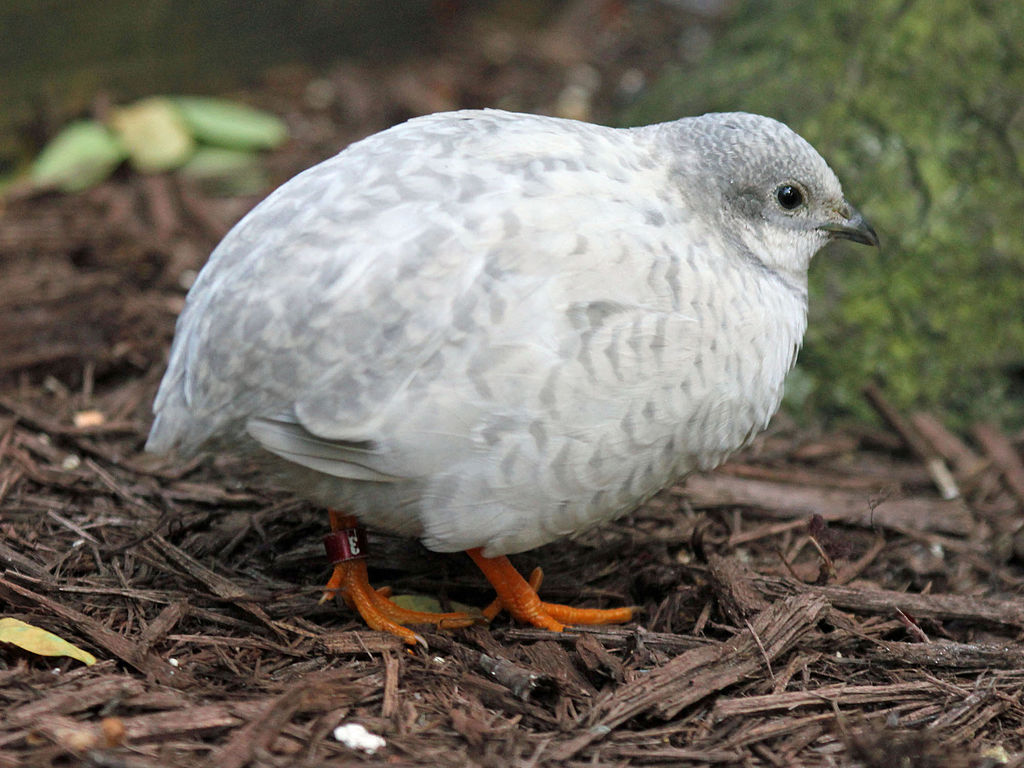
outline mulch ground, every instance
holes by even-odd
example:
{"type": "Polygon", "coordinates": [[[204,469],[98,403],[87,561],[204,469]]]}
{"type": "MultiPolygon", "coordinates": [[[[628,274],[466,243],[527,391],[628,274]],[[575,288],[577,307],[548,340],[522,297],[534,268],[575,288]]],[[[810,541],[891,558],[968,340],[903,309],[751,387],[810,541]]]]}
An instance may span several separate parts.
{"type": "MultiPolygon", "coordinates": [[[[962,437],[945,430],[940,414],[898,414],[877,387],[866,390],[884,425],[821,433],[798,428],[782,417],[752,448],[714,473],[690,477],[627,517],[575,539],[515,557],[525,572],[542,563],[546,599],[594,606],[637,605],[638,619],[627,626],[552,633],[514,626],[501,616],[490,627],[423,633],[430,648],[411,648],[366,628],[343,606],[317,603],[328,572],[320,541],[328,526],[324,511],[265,487],[253,469],[223,456],[182,464],[142,455],[149,410],[187,283],[213,245],[256,199],[215,199],[175,177],[121,174],[82,196],[15,195],[0,208],[0,610],[63,637],[100,658],[93,666],[0,644],[0,767],[81,764],[109,767],[390,764],[510,766],[580,765],[935,766],[1024,765],[1024,533],[1024,438],[981,424],[962,437]],[[358,723],[387,742],[373,757],[354,750],[332,736],[342,723],[358,723]]],[[[352,140],[411,114],[493,102],[515,92],[518,108],[610,110],[623,86],[675,53],[671,43],[691,21],[674,16],[606,14],[581,33],[571,16],[595,4],[577,1],[526,39],[475,18],[458,28],[443,54],[390,66],[348,65],[314,78],[300,70],[278,70],[250,100],[286,115],[296,138],[267,161],[279,181],[352,140]]],[[[372,535],[374,583],[480,606],[492,597],[467,558],[432,555],[414,542],[372,535]]]]}

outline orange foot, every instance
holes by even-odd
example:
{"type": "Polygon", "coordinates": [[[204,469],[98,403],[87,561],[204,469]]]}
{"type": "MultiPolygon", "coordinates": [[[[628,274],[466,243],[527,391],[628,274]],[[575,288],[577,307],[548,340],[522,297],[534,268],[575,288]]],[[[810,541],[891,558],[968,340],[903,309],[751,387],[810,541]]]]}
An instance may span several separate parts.
{"type": "MultiPolygon", "coordinates": [[[[463,612],[435,613],[417,611],[404,608],[388,599],[389,589],[375,590],[369,585],[366,563],[364,559],[353,559],[337,563],[324,591],[321,602],[332,598],[339,593],[349,607],[356,611],[371,628],[396,635],[410,645],[426,645],[425,640],[418,634],[407,628],[404,624],[432,624],[444,629],[465,627],[477,623],[477,619],[463,612]]],[[[354,528],[357,524],[355,517],[343,515],[335,510],[329,510],[332,531],[354,528]]]]}
{"type": "Polygon", "coordinates": [[[523,578],[506,557],[488,558],[484,557],[480,548],[467,550],[468,555],[473,559],[496,590],[499,598],[484,611],[486,618],[491,619],[503,608],[519,621],[553,631],[562,631],[565,624],[596,625],[623,623],[632,619],[633,609],[629,607],[613,609],[584,609],[541,601],[536,591],[542,579],[542,573],[539,568],[534,570],[529,583],[523,578]]]}

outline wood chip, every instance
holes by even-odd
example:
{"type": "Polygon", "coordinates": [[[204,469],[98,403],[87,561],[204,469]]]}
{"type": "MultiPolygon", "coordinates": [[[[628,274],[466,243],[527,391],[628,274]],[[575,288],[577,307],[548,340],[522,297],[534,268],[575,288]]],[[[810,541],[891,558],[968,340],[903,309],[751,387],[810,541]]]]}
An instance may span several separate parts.
{"type": "Polygon", "coordinates": [[[1020,503],[1024,504],[1024,460],[1019,456],[1008,438],[999,431],[993,424],[978,424],[972,430],[973,434],[992,461],[1002,473],[1007,484],[1020,503]]]}
{"type": "Polygon", "coordinates": [[[842,522],[869,528],[881,527],[896,530],[931,531],[967,537],[977,529],[977,521],[961,500],[942,501],[918,497],[910,498],[884,499],[875,504],[868,493],[785,484],[713,474],[695,474],[688,478],[679,491],[695,508],[714,508],[726,506],[741,506],[758,509],[766,516],[777,519],[804,518],[816,513],[828,522],[842,522]]]}

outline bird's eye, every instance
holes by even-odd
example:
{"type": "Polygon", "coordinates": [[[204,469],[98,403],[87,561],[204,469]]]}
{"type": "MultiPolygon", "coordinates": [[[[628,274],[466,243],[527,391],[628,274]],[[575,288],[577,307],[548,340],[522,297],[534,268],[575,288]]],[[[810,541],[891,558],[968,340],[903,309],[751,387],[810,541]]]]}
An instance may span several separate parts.
{"type": "Polygon", "coordinates": [[[804,200],[803,194],[799,188],[791,184],[782,184],[775,191],[776,197],[781,207],[787,210],[793,210],[800,206],[804,200]]]}

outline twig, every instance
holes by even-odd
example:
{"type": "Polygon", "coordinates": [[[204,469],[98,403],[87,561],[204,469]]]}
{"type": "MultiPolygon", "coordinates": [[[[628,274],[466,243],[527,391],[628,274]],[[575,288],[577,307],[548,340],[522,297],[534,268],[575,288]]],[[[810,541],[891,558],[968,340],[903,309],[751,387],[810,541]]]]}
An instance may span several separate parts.
{"type": "Polygon", "coordinates": [[[960,483],[975,483],[978,475],[988,466],[988,462],[946,428],[938,418],[928,412],[917,412],[911,415],[911,421],[915,427],[935,450],[951,463],[960,483]]]}
{"type": "Polygon", "coordinates": [[[895,611],[896,615],[899,620],[907,630],[910,635],[922,643],[929,643],[930,641],[927,635],[916,622],[903,611],[896,606],[895,611]]]}
{"type": "Polygon", "coordinates": [[[939,594],[915,594],[891,590],[859,588],[842,586],[823,586],[809,585],[792,580],[759,575],[754,580],[767,598],[800,593],[813,593],[826,599],[836,608],[874,614],[890,615],[896,607],[915,617],[944,620],[961,620],[1024,628],[1024,602],[1017,600],[1000,600],[969,595],[939,594]]]}
{"type": "Polygon", "coordinates": [[[1024,504],[1024,463],[1018,455],[1009,440],[994,426],[990,424],[978,424],[973,427],[972,433],[994,464],[1001,472],[1007,485],[1020,502],[1024,504]]]}
{"type": "Polygon", "coordinates": [[[928,698],[929,694],[934,694],[935,686],[925,682],[908,682],[885,685],[850,685],[842,683],[807,690],[782,692],[764,695],[735,698],[724,698],[717,700],[710,716],[717,722],[729,717],[754,715],[782,710],[789,711],[798,707],[820,707],[835,704],[891,704],[896,702],[928,698]]]}
{"type": "Polygon", "coordinates": [[[754,627],[750,624],[749,620],[745,620],[745,624],[757,646],[764,660],[769,677],[774,683],[775,677],[771,664],[771,660],[768,655],[763,644],[754,627]]]}
{"type": "Polygon", "coordinates": [[[932,531],[967,537],[976,530],[977,520],[961,501],[919,498],[888,499],[871,508],[865,493],[778,483],[714,474],[695,474],[688,477],[680,492],[685,493],[695,508],[704,508],[746,506],[760,510],[764,516],[779,519],[805,518],[817,512],[826,522],[840,521],[869,528],[884,527],[899,531],[907,530],[932,531]]]}
{"type": "Polygon", "coordinates": [[[481,652],[479,659],[479,666],[495,680],[510,690],[514,696],[523,701],[529,699],[533,692],[540,687],[553,688],[553,682],[545,675],[541,675],[504,659],[495,658],[481,652]]]}
{"type": "Polygon", "coordinates": [[[909,420],[905,419],[899,412],[885,397],[879,388],[873,384],[868,384],[863,391],[869,402],[888,424],[898,432],[910,450],[922,460],[943,498],[947,500],[957,498],[960,494],[956,481],[946,465],[944,460],[934,448],[909,420]]]}

